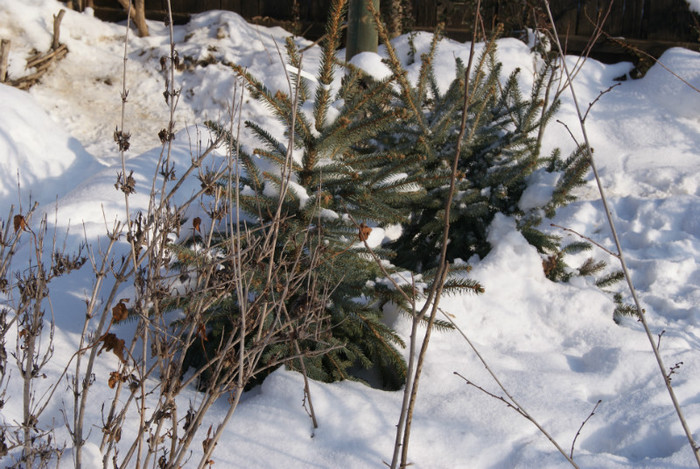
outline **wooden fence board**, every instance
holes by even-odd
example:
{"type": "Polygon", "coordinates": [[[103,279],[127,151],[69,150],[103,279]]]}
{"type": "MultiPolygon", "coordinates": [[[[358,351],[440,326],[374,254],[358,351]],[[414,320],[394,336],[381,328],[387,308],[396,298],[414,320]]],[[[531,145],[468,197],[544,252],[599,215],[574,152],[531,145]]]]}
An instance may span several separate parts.
{"type": "Polygon", "coordinates": [[[556,2],[552,2],[551,6],[552,10],[552,15],[557,26],[557,31],[560,36],[572,36],[576,35],[578,24],[578,0],[563,0],[556,2]]]}
{"type": "Polygon", "coordinates": [[[600,15],[604,14],[605,9],[609,8],[610,2],[608,1],[594,0],[586,0],[579,3],[577,22],[576,35],[581,36],[591,36],[595,30],[595,22],[597,22],[600,15]]]}
{"type": "Polygon", "coordinates": [[[412,5],[414,17],[416,22],[416,26],[435,26],[437,23],[437,0],[414,0],[412,5]]]}
{"type": "MultiPolygon", "coordinates": [[[[626,18],[625,11],[629,6],[628,4],[636,3],[639,0],[619,0],[611,2],[609,6],[610,12],[605,24],[605,29],[611,36],[622,36],[623,32],[626,28],[625,19],[626,18]]],[[[604,14],[609,10],[605,10],[604,14]]]]}
{"type": "Polygon", "coordinates": [[[196,3],[196,8],[201,11],[216,10],[220,9],[220,0],[198,0],[196,3]]]}
{"type": "Polygon", "coordinates": [[[225,10],[236,11],[240,11],[241,9],[241,5],[244,0],[220,0],[220,9],[225,10]]]}
{"type": "Polygon", "coordinates": [[[279,18],[293,18],[293,2],[286,0],[266,0],[260,7],[260,15],[279,18]]]}
{"type": "Polygon", "coordinates": [[[623,6],[622,12],[619,13],[622,23],[622,31],[613,34],[628,37],[641,38],[643,28],[645,5],[649,0],[626,0],[620,4],[623,6]]]}
{"type": "Polygon", "coordinates": [[[251,18],[255,16],[262,16],[262,8],[264,5],[264,1],[258,0],[244,0],[241,5],[242,10],[240,13],[243,17],[251,18]]]}
{"type": "Polygon", "coordinates": [[[698,40],[697,35],[693,33],[689,26],[693,24],[693,18],[687,7],[685,0],[654,0],[649,2],[648,14],[647,39],[662,40],[698,40]]]}

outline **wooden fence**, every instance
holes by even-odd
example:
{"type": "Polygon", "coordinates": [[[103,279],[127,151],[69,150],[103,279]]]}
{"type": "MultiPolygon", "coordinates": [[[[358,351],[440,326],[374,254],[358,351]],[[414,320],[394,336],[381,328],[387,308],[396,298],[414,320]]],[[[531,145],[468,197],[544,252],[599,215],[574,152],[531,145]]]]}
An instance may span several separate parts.
{"type": "MultiPolygon", "coordinates": [[[[606,34],[593,48],[593,55],[603,59],[618,60],[622,54],[629,58],[631,49],[621,45],[620,38],[629,46],[641,49],[657,57],[670,46],[681,46],[700,51],[700,16],[691,12],[685,0],[549,0],[557,30],[571,53],[579,53],[584,49],[595,29],[595,23],[602,16],[607,14],[603,29],[606,34]]],[[[470,29],[473,22],[473,8],[475,0],[445,2],[440,0],[413,0],[416,28],[427,29],[433,27],[439,21],[445,21],[448,37],[466,41],[471,35],[470,29]]],[[[487,29],[499,23],[503,24],[505,35],[514,35],[524,28],[547,21],[539,0],[482,0],[481,14],[487,29]]]]}
{"type": "MultiPolygon", "coordinates": [[[[593,22],[599,14],[611,9],[605,24],[605,31],[611,35],[635,39],[641,39],[692,42],[698,40],[698,32],[693,29],[699,27],[685,0],[549,0],[558,29],[562,33],[567,32],[571,35],[588,36],[593,32],[593,22]]],[[[440,7],[447,2],[437,0],[413,0],[417,25],[424,26],[435,25],[441,13],[446,17],[448,28],[467,28],[471,25],[474,0],[452,1],[450,7],[440,7]]],[[[532,21],[533,9],[537,15],[543,11],[535,7],[542,2],[530,0],[482,0],[482,15],[487,25],[499,22],[509,25],[515,25],[524,18],[532,21]]]]}
{"type": "MultiPolygon", "coordinates": [[[[610,13],[605,24],[605,32],[612,37],[623,38],[632,45],[657,55],[670,46],[678,45],[700,50],[700,16],[690,12],[686,0],[549,0],[560,36],[566,36],[570,52],[580,52],[594,29],[593,21],[610,7],[610,13]]],[[[190,14],[215,9],[234,11],[250,20],[266,24],[278,24],[288,27],[294,25],[297,33],[313,39],[323,34],[325,21],[330,0],[170,0],[176,22],[185,22],[190,14]]],[[[471,37],[472,13],[475,0],[411,0],[413,21],[415,29],[430,30],[440,21],[446,22],[446,34],[454,39],[465,40],[471,37]]],[[[542,9],[531,6],[541,3],[535,0],[482,0],[481,14],[487,29],[499,23],[505,24],[505,35],[513,35],[535,21],[542,21],[542,9]]],[[[116,0],[94,0],[97,15],[106,19],[122,19],[124,14],[116,0]]],[[[148,18],[163,19],[166,9],[166,0],[145,0],[148,18]]],[[[625,50],[612,40],[602,40],[596,45],[597,55],[618,54],[625,50]]],[[[388,11],[388,0],[382,0],[382,11],[388,11]]]]}

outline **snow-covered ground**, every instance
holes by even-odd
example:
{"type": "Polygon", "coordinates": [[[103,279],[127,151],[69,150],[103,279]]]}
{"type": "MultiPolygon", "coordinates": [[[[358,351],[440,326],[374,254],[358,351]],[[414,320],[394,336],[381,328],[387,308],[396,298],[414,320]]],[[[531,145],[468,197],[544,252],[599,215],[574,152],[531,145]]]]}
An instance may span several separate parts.
{"type": "MultiPolygon", "coordinates": [[[[442,307],[466,333],[510,392],[566,449],[598,400],[603,401],[576,441],[574,459],[583,468],[686,468],[696,464],[641,326],[631,318],[616,326],[612,319],[613,302],[586,278],[559,285],[544,278],[540,257],[505,217],[497,217],[491,228],[492,251],[484,260],[473,259],[472,277],[486,287],[485,295],[444,298],[442,307]]],[[[700,435],[700,94],[657,64],[641,81],[625,81],[596,102],[587,119],[588,131],[632,273],[654,335],[662,333],[661,351],[667,367],[683,362],[672,380],[696,442],[700,435]]],[[[0,218],[13,204],[26,210],[31,196],[49,215],[49,225],[63,233],[69,225],[68,246],[76,246],[85,234],[91,244],[105,238],[104,221],[124,216],[123,196],[113,188],[119,163],[113,133],[119,119],[125,26],[103,23],[88,15],[67,11],[60,31],[71,52],[27,94],[0,84],[0,218]]],[[[401,395],[350,382],[310,385],[320,428],[314,430],[303,406],[303,377],[280,368],[259,387],[247,393],[213,455],[216,468],[375,468],[390,460],[401,395]]],[[[566,461],[534,426],[500,402],[467,385],[455,372],[500,395],[473,351],[457,332],[438,332],[433,336],[416,408],[409,459],[417,468],[531,468],[566,467],[566,461]]],[[[130,34],[128,46],[126,129],[133,134],[128,164],[139,184],[132,208],[148,202],[137,195],[147,193],[160,145],[156,133],[168,123],[159,59],[168,53],[168,34],[162,23],[149,23],[152,37],[141,39],[130,34]]],[[[178,54],[197,60],[213,57],[242,65],[272,89],[287,89],[275,42],[282,45],[287,32],[249,25],[231,12],[208,12],[174,29],[178,54]]],[[[234,78],[230,68],[216,63],[175,75],[183,94],[176,113],[177,133],[174,159],[187,164],[197,124],[226,115],[234,78]]],[[[53,0],[3,0],[0,10],[0,38],[12,38],[9,73],[14,78],[24,74],[25,59],[31,49],[49,49],[53,16],[63,5],[53,0]]],[[[82,327],[84,306],[81,295],[90,288],[92,271],[83,269],[51,289],[56,324],[55,355],[47,370],[47,382],[55,381],[73,352],[82,327]]],[[[611,249],[613,245],[593,183],[582,190],[578,201],[561,211],[554,222],[583,234],[611,249]]],[[[631,68],[631,64],[605,65],[589,59],[576,78],[576,91],[584,107],[631,68]]],[[[700,89],[700,53],[671,48],[660,61],[693,86],[700,89]]],[[[505,72],[521,67],[524,86],[532,72],[533,58],[525,44],[505,38],[498,45],[505,72]]],[[[103,353],[99,360],[88,418],[100,427],[102,397],[111,395],[106,380],[117,359],[103,353]]],[[[470,45],[443,40],[436,61],[436,72],[444,86],[454,77],[454,56],[466,58],[470,45]]],[[[62,411],[72,412],[68,395],[54,398],[41,419],[42,426],[55,426],[57,439],[68,444],[62,411]]],[[[0,422],[22,421],[19,371],[8,367],[11,378],[0,422]]],[[[558,146],[570,151],[574,144],[564,126],[552,122],[545,136],[545,151],[558,146]]],[[[250,99],[243,108],[243,118],[274,126],[265,108],[250,99]]],[[[580,138],[572,102],[566,92],[558,117],[580,138]]],[[[314,72],[320,51],[317,46],[304,53],[305,68],[314,72]]],[[[228,405],[220,401],[201,428],[216,424],[228,405]]],[[[88,454],[94,454],[101,435],[96,427],[88,439],[88,454]]],[[[391,324],[406,338],[410,322],[399,316],[391,324]]],[[[419,53],[427,49],[430,36],[422,33],[415,39],[419,53]]],[[[378,61],[366,56],[359,61],[380,73],[378,61]]],[[[394,45],[405,54],[408,38],[400,37],[394,45]]],[[[13,350],[17,331],[10,332],[7,348],[13,350]]],[[[419,64],[409,66],[409,76],[417,75],[419,64]]],[[[243,143],[255,144],[244,134],[243,143]]]]}

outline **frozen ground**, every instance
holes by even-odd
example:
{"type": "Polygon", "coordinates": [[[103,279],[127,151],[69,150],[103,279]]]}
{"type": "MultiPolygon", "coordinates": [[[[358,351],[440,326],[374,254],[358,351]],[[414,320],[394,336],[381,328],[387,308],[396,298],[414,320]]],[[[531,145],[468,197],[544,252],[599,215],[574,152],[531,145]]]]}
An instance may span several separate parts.
{"type": "MultiPolygon", "coordinates": [[[[563,285],[545,279],[539,256],[514,228],[513,220],[498,216],[491,228],[492,252],[483,260],[474,259],[472,276],[487,288],[481,297],[445,297],[443,307],[468,335],[512,394],[566,449],[597,401],[603,401],[578,438],[574,458],[582,468],[683,468],[696,466],[640,324],[630,319],[617,326],[612,320],[613,302],[586,278],[563,285]]],[[[700,94],[657,65],[641,81],[625,81],[597,102],[586,122],[633,276],[654,334],[664,332],[660,347],[667,366],[684,362],[672,380],[696,440],[700,435],[700,94]]],[[[70,225],[69,245],[78,245],[84,230],[90,244],[105,239],[103,213],[111,220],[124,215],[123,197],[114,190],[117,154],[112,135],[119,121],[124,26],[102,23],[88,15],[67,11],[61,35],[71,52],[29,94],[0,85],[0,213],[36,199],[49,214],[49,224],[61,233],[70,225]]],[[[310,385],[321,427],[314,431],[302,405],[303,381],[298,374],[279,369],[260,386],[246,394],[213,457],[217,468],[380,468],[390,457],[402,393],[376,390],[355,382],[310,385]]],[[[410,459],[417,468],[566,468],[566,461],[531,424],[495,400],[464,384],[454,371],[498,394],[481,364],[458,333],[445,331],[434,335],[418,399],[410,459]]],[[[128,45],[126,129],[133,134],[128,168],[135,170],[139,194],[145,194],[159,148],[157,132],[168,123],[159,58],[167,53],[168,36],[162,24],[150,23],[151,38],[130,37],[128,45]]],[[[243,65],[273,89],[287,87],[273,39],[282,45],[285,31],[248,25],[234,13],[212,12],[196,16],[189,25],[176,27],[175,38],[179,56],[205,60],[209,55],[243,65]]],[[[176,80],[183,90],[177,113],[176,161],[189,162],[190,143],[198,137],[194,125],[226,114],[234,77],[230,69],[217,63],[177,73],[176,80]]],[[[10,76],[20,76],[29,50],[49,48],[52,16],[62,5],[52,0],[4,0],[0,12],[0,38],[11,37],[10,76]]],[[[81,294],[91,286],[90,271],[84,269],[51,289],[56,321],[55,354],[46,381],[56,380],[75,347],[83,318],[81,294]]],[[[580,192],[580,200],[560,212],[555,222],[613,248],[596,190],[591,183],[580,192]]],[[[584,107],[632,67],[628,64],[606,65],[589,60],[576,78],[576,91],[584,107]]],[[[700,88],[700,54],[672,48],[660,60],[695,88],[700,88]]],[[[520,66],[523,85],[527,85],[534,59],[525,45],[513,39],[499,40],[499,54],[506,72],[520,66]]],[[[444,40],[435,61],[443,84],[452,80],[454,56],[467,57],[469,45],[444,40]]],[[[21,421],[21,390],[16,369],[10,369],[11,380],[1,422],[21,421]]],[[[58,439],[67,443],[61,409],[70,409],[68,398],[54,398],[40,423],[56,426],[58,439]]],[[[92,396],[110,396],[107,377],[117,358],[102,354],[92,396]]],[[[545,136],[545,148],[574,146],[563,125],[552,123],[545,136]]],[[[251,100],[243,107],[244,118],[273,125],[265,109],[251,100]]],[[[578,135],[572,103],[565,93],[559,118],[578,135]]],[[[93,423],[101,422],[101,399],[94,399],[88,412],[93,423]]],[[[305,67],[313,72],[320,50],[316,46],[305,54],[305,67]]],[[[88,453],[98,457],[99,432],[96,428],[89,438],[88,453]]],[[[403,318],[390,318],[398,331],[406,337],[411,325],[403,318]]],[[[225,412],[226,402],[219,402],[203,428],[225,412]]],[[[420,52],[428,47],[430,36],[423,33],[415,39],[420,52]]],[[[361,62],[381,74],[377,58],[363,57],[361,62]]],[[[407,38],[396,39],[398,52],[407,51],[407,38]]],[[[15,330],[8,339],[8,348],[14,348],[15,330]]],[[[410,77],[418,73],[418,64],[409,67],[410,77]]],[[[133,209],[146,202],[135,197],[133,209]]]]}

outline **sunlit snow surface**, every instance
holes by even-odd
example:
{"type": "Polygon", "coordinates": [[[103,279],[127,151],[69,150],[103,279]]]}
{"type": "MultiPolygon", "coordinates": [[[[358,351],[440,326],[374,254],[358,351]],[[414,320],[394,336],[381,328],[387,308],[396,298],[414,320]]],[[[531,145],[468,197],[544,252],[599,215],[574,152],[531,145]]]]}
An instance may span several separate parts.
{"type": "MultiPolygon", "coordinates": [[[[577,438],[574,458],[582,468],[680,468],[696,466],[640,324],[630,318],[618,326],[612,321],[613,302],[586,278],[559,285],[545,279],[539,255],[514,228],[513,220],[498,216],[491,226],[492,253],[484,259],[471,259],[474,268],[470,276],[485,285],[485,295],[443,298],[442,307],[470,338],[511,393],[568,451],[579,427],[599,399],[603,402],[577,438]]],[[[672,381],[696,440],[700,438],[700,94],[656,64],[643,80],[623,82],[597,102],[587,117],[588,132],[631,270],[654,335],[662,333],[661,350],[667,367],[683,362],[672,381]]],[[[123,195],[113,188],[121,166],[112,136],[119,121],[125,27],[68,11],[60,31],[71,53],[28,93],[0,85],[0,210],[27,208],[31,197],[71,248],[86,239],[93,246],[105,243],[105,227],[124,216],[123,195]]],[[[304,380],[297,374],[278,369],[259,387],[247,393],[214,454],[216,468],[380,468],[391,456],[402,393],[376,390],[355,382],[310,385],[320,427],[314,431],[302,405],[304,380]]],[[[503,404],[467,385],[454,371],[497,394],[501,394],[463,338],[456,332],[434,333],[417,401],[409,458],[416,468],[566,468],[566,461],[535,427],[503,404]]],[[[126,87],[129,91],[124,128],[134,135],[126,164],[138,183],[131,209],[143,208],[160,150],[157,132],[167,125],[168,111],[163,99],[164,81],[158,60],[168,53],[167,31],[162,24],[151,22],[152,37],[141,39],[129,34],[126,87]]],[[[285,31],[248,25],[239,16],[228,12],[209,12],[174,30],[179,56],[239,63],[274,91],[288,87],[275,43],[283,50],[285,31]]],[[[182,91],[176,115],[177,135],[173,154],[177,169],[189,163],[190,150],[209,138],[201,128],[204,119],[226,119],[233,94],[233,74],[229,67],[216,63],[175,74],[182,91]]],[[[46,50],[50,44],[52,17],[63,4],[50,0],[5,0],[0,11],[0,37],[11,37],[10,77],[20,76],[30,49],[46,50]]],[[[83,295],[90,289],[95,276],[86,268],[50,288],[56,327],[54,359],[46,369],[48,384],[57,378],[76,347],[83,320],[83,295]]],[[[580,200],[559,212],[555,222],[589,237],[611,250],[613,246],[595,187],[591,183],[580,191],[580,200]]],[[[628,64],[605,65],[589,59],[575,79],[576,91],[583,110],[632,66],[628,64]]],[[[535,60],[526,45],[512,38],[498,43],[505,74],[519,68],[521,85],[531,85],[535,60]]],[[[89,409],[88,425],[101,425],[101,405],[112,395],[106,380],[117,364],[114,356],[101,354],[89,409]]],[[[672,48],[660,60],[691,85],[700,89],[700,54],[672,48]]],[[[443,90],[454,77],[454,57],[468,58],[469,45],[443,40],[434,65],[443,90]]],[[[60,392],[42,417],[41,426],[56,426],[56,437],[70,447],[61,412],[72,413],[70,393],[60,392]]],[[[21,386],[17,369],[10,366],[11,377],[2,422],[21,421],[21,386]]],[[[284,131],[263,106],[246,96],[242,112],[281,138],[284,131]]],[[[564,125],[553,122],[545,133],[544,151],[560,146],[566,155],[575,145],[564,125]]],[[[581,140],[570,95],[564,92],[558,118],[581,140]]],[[[536,174],[524,204],[535,203],[551,190],[546,177],[536,174]]],[[[86,464],[99,464],[100,429],[94,428],[87,441],[86,464]]],[[[367,53],[353,62],[382,77],[387,70],[377,57],[367,53]]],[[[321,50],[315,46],[304,54],[304,70],[316,73],[321,50]]],[[[387,319],[406,338],[410,322],[387,310],[387,319]]],[[[220,401],[201,427],[215,426],[228,405],[220,401]]],[[[428,49],[432,36],[421,32],[414,37],[418,57],[428,49]]],[[[407,61],[408,41],[405,35],[394,42],[401,59],[407,61]]],[[[420,64],[407,65],[409,79],[418,76],[420,64]]],[[[183,200],[200,184],[194,179],[183,191],[183,200]]],[[[255,143],[244,130],[242,144],[250,149],[255,143]]],[[[136,431],[135,425],[123,430],[123,442],[136,431]]],[[[8,336],[8,349],[14,350],[16,330],[8,336]]],[[[193,389],[183,395],[182,403],[196,398],[193,389]]],[[[606,253],[597,250],[596,257],[614,262],[606,253]]],[[[28,253],[19,251],[17,269],[28,253]]],[[[70,450],[62,463],[70,468],[70,450]]],[[[128,335],[130,325],[116,331],[128,335]]]]}

